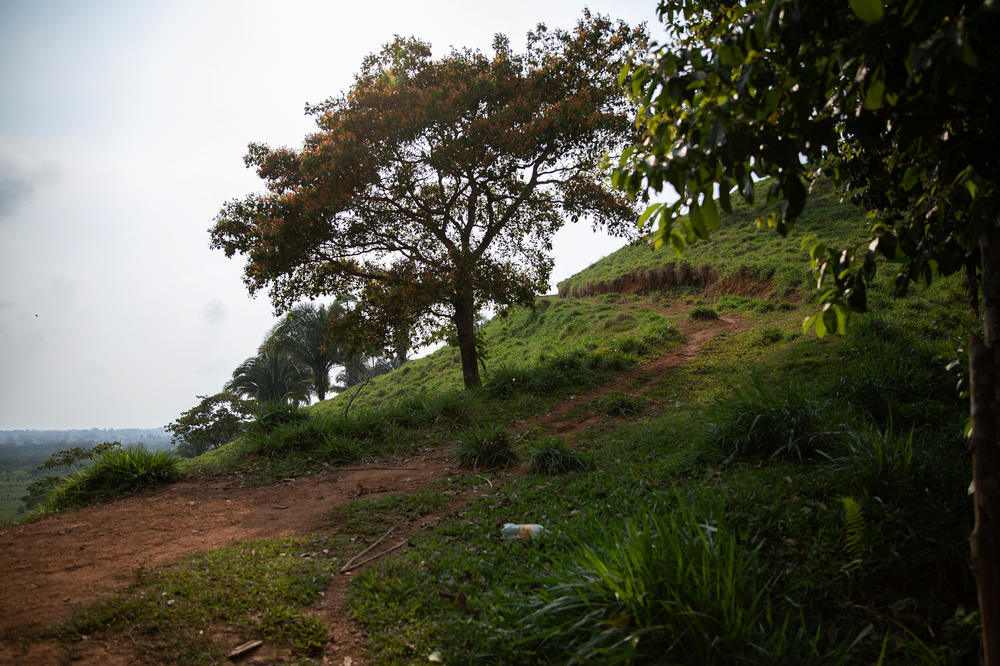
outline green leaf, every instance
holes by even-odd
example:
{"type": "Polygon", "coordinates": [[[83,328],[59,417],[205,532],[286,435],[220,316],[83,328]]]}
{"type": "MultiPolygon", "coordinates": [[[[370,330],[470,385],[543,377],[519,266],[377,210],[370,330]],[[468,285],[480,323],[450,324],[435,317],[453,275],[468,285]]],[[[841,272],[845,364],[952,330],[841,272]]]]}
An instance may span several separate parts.
{"type": "Polygon", "coordinates": [[[675,253],[679,258],[683,256],[683,252],[685,244],[683,235],[675,229],[671,231],[669,239],[671,245],[675,253]]]}
{"type": "Polygon", "coordinates": [[[851,10],[863,21],[867,23],[876,23],[882,20],[884,16],[884,7],[881,0],[849,0],[851,10]]]}
{"type": "Polygon", "coordinates": [[[901,183],[902,188],[907,191],[911,190],[918,182],[923,174],[923,168],[911,165],[904,173],[901,183]]]}
{"type": "Polygon", "coordinates": [[[883,79],[879,78],[871,82],[865,95],[864,106],[865,110],[876,110],[882,107],[885,90],[885,83],[883,79]]]}
{"type": "Polygon", "coordinates": [[[617,82],[619,87],[623,87],[625,81],[630,72],[632,67],[631,63],[625,62],[621,68],[619,73],[617,82]]]}
{"type": "Polygon", "coordinates": [[[704,223],[700,206],[699,206],[696,201],[690,205],[688,217],[695,235],[699,238],[704,239],[708,239],[708,232],[704,223]]]}
{"type": "Polygon", "coordinates": [[[655,214],[665,204],[659,203],[648,206],[638,219],[637,225],[640,229],[644,226],[651,216],[655,214]]]}
{"type": "Polygon", "coordinates": [[[721,222],[719,214],[710,193],[706,197],[701,209],[702,214],[702,218],[707,229],[710,233],[718,230],[721,222]]]}

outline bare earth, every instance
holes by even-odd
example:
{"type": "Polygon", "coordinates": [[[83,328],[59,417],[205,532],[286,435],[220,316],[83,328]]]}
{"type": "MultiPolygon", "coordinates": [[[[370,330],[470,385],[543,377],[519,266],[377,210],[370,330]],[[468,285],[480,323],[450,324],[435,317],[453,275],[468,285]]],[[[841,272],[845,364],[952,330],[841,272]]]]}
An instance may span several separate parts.
{"type": "MultiPolygon", "coordinates": [[[[50,516],[30,523],[0,528],[0,571],[4,577],[0,597],[0,664],[133,664],[139,661],[125,642],[103,643],[92,639],[68,645],[41,640],[25,646],[20,640],[30,632],[66,619],[74,608],[125,587],[130,574],[138,565],[159,565],[195,552],[213,549],[248,540],[309,533],[321,526],[323,515],[335,506],[362,496],[418,491],[445,476],[457,474],[447,450],[428,448],[413,458],[347,468],[333,468],[316,475],[265,486],[246,486],[240,478],[190,480],[121,500],[50,516]]],[[[548,414],[518,424],[518,430],[537,428],[569,435],[588,428],[597,417],[581,420],[567,414],[575,407],[615,390],[638,396],[664,372],[693,358],[702,344],[724,330],[738,330],[738,321],[724,318],[717,321],[685,324],[687,341],[682,347],[554,408],[548,414]]],[[[340,666],[363,665],[364,636],[342,607],[347,586],[352,575],[337,575],[315,610],[329,623],[331,640],[323,661],[340,666]]],[[[450,507],[400,527],[386,543],[391,544],[439,524],[475,495],[492,489],[486,483],[461,495],[450,507]]],[[[288,656],[265,646],[243,659],[242,663],[280,663],[288,656]]],[[[250,638],[234,634],[217,636],[234,647],[250,638]]]]}

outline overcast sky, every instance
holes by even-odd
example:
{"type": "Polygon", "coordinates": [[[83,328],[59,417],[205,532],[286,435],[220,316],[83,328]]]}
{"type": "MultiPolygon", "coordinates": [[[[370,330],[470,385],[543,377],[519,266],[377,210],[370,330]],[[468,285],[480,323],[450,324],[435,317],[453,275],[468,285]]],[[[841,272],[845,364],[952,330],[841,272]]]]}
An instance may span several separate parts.
{"type": "MultiPolygon", "coordinates": [[[[0,415],[0,430],[162,426],[196,403],[196,395],[218,392],[235,366],[252,354],[275,319],[266,296],[250,299],[241,281],[241,262],[209,249],[207,230],[223,202],[260,189],[260,182],[241,162],[248,141],[297,147],[314,126],[302,108],[348,89],[363,57],[399,34],[423,38],[441,55],[451,46],[489,50],[495,32],[507,33],[517,51],[524,47],[524,34],[539,22],[569,29],[581,15],[584,1],[427,2],[253,1],[86,1],[0,0],[0,415]]],[[[621,245],[580,225],[567,227],[557,238],[553,285],[621,245]]],[[[647,21],[656,35],[655,0],[590,1],[591,10],[633,23],[647,21]]]]}

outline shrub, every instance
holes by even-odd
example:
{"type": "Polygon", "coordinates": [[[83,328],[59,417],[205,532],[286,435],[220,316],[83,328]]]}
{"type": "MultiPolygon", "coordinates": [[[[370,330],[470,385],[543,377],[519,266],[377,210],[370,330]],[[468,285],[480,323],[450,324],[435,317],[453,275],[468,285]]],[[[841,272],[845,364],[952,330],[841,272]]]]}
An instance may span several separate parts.
{"type": "Polygon", "coordinates": [[[456,460],[462,466],[477,469],[491,469],[502,466],[506,467],[511,464],[517,462],[518,458],[512,447],[512,437],[506,432],[501,424],[493,424],[469,432],[463,433],[459,436],[459,443],[456,449],[456,460]]]}
{"type": "Polygon", "coordinates": [[[553,475],[576,471],[582,471],[588,468],[586,460],[579,454],[569,450],[564,442],[559,437],[547,436],[539,439],[533,444],[528,463],[532,472],[536,474],[553,475]]]}
{"type": "Polygon", "coordinates": [[[64,483],[53,492],[47,506],[53,509],[59,510],[110,499],[120,495],[173,482],[180,477],[179,458],[169,451],[150,451],[140,446],[107,449],[95,459],[92,464],[66,477],[64,483]]]}
{"type": "Polygon", "coordinates": [[[714,424],[714,443],[738,456],[804,459],[817,451],[832,433],[824,429],[829,420],[830,405],[808,395],[794,382],[773,391],[765,386],[759,376],[754,375],[751,380],[736,388],[734,398],[715,407],[714,424]]]}

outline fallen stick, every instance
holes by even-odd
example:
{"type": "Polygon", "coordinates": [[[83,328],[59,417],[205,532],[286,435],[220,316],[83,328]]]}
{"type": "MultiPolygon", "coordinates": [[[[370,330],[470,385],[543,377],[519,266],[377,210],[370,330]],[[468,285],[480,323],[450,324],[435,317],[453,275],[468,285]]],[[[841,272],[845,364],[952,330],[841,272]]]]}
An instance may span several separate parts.
{"type": "Polygon", "coordinates": [[[406,544],[410,538],[406,538],[399,543],[383,551],[354,564],[348,568],[342,568],[340,572],[344,573],[357,568],[365,564],[391,552],[392,552],[406,544]]]}
{"type": "Polygon", "coordinates": [[[388,537],[404,520],[400,520],[397,524],[393,526],[377,540],[365,549],[351,558],[340,570],[341,574],[350,569],[352,564],[358,559],[373,549],[388,537]]]}

